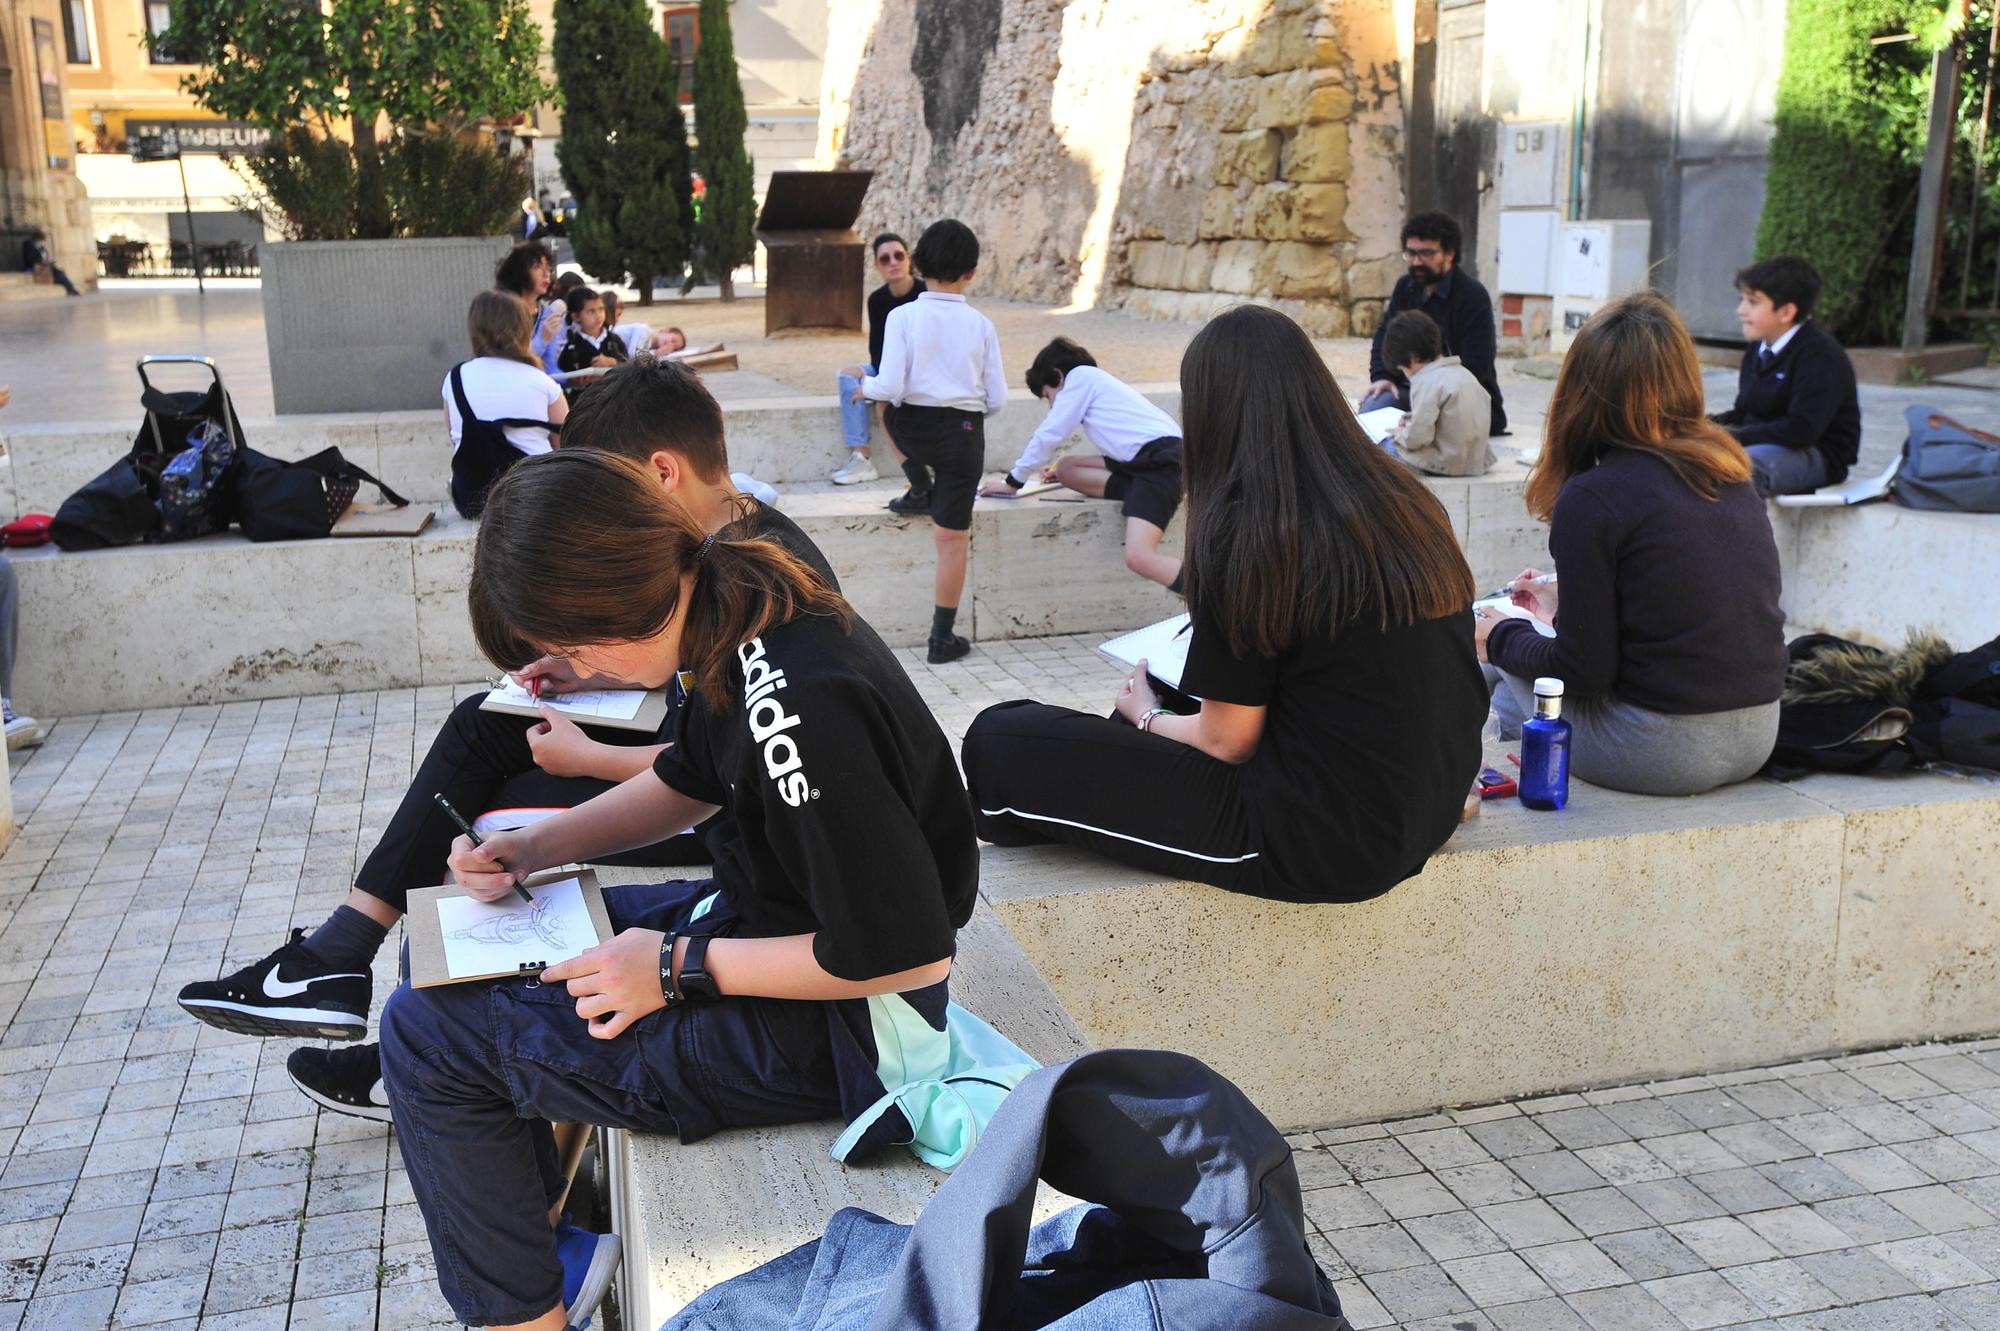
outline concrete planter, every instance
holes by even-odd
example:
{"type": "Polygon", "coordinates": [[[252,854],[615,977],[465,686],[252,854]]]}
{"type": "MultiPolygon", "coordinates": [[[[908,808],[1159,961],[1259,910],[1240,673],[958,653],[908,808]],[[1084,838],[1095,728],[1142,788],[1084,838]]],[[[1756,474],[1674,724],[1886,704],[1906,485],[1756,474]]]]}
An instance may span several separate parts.
{"type": "Polygon", "coordinates": [[[273,243],[262,249],[262,294],[275,408],[279,414],[438,409],[440,386],[449,368],[469,355],[465,318],[472,297],[492,285],[494,267],[512,244],[506,236],[432,239],[273,243]]]}

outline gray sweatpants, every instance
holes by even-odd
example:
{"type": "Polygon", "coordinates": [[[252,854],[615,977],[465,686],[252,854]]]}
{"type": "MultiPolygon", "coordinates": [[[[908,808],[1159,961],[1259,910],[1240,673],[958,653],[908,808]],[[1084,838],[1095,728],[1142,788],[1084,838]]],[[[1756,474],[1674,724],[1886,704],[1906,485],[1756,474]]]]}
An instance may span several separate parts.
{"type": "MultiPolygon", "coordinates": [[[[1779,722],[1778,702],[1714,714],[1674,715],[1654,712],[1608,695],[1595,698],[1565,698],[1561,715],[1571,723],[1570,772],[1580,780],[1611,789],[1651,795],[1692,795],[1749,778],[1763,766],[1773,750],[1779,722]]],[[[1481,667],[1493,689],[1493,708],[1508,739],[1517,738],[1522,721],[1534,711],[1533,683],[1487,666],[1481,667]]]]}

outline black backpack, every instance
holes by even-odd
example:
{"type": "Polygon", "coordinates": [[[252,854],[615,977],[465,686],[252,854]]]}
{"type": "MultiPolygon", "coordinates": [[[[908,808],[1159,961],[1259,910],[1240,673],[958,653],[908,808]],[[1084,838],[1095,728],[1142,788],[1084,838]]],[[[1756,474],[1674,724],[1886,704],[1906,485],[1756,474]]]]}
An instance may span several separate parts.
{"type": "Polygon", "coordinates": [[[234,510],[242,533],[254,542],[325,537],[354,500],[363,481],[375,486],[385,501],[402,508],[409,502],[367,471],[348,461],[335,446],[296,462],[283,462],[246,447],[239,450],[234,480],[234,510]]]}

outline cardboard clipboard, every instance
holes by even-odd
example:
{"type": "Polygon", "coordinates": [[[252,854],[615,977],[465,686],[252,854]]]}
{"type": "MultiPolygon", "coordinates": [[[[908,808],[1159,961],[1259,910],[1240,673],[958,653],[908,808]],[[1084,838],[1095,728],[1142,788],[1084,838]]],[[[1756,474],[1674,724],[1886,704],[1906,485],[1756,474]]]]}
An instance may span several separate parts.
{"type": "MultiPolygon", "coordinates": [[[[442,898],[467,896],[459,885],[414,889],[408,893],[405,931],[409,946],[409,971],[412,988],[516,977],[520,970],[468,976],[451,976],[447,965],[442,931],[436,904],[442,898]]],[[[589,916],[597,934],[595,943],[602,943],[614,935],[595,871],[585,868],[577,870],[557,869],[531,875],[526,884],[531,893],[535,887],[572,878],[578,879],[589,916]]],[[[554,965],[561,958],[549,957],[545,965],[554,965]]]]}
{"type": "MultiPolygon", "coordinates": [[[[562,713],[573,723],[588,727],[605,727],[656,735],[665,724],[669,713],[669,706],[664,689],[648,690],[635,716],[630,719],[611,718],[567,712],[562,713]]],[[[538,709],[495,700],[490,691],[480,705],[480,710],[518,716],[533,720],[541,720],[538,709]]],[[[551,694],[546,700],[551,703],[559,703],[561,695],[551,694]]]]}
{"type": "Polygon", "coordinates": [[[399,536],[412,537],[421,533],[435,515],[429,505],[411,505],[365,504],[357,502],[351,505],[330,530],[334,537],[399,536]]]}

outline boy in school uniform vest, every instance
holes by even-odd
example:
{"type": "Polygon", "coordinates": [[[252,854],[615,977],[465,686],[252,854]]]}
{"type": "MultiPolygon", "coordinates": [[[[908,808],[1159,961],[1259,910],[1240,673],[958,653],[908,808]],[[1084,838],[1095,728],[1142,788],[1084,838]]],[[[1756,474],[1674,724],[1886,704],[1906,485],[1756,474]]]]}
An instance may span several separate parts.
{"type": "Polygon", "coordinates": [[[1746,267],[1736,274],[1739,322],[1749,343],[1740,368],[1738,393],[1733,408],[1713,418],[1732,432],[1750,455],[1757,491],[1764,496],[1805,493],[1842,481],[1858,457],[1861,423],[1856,377],[1847,354],[1834,337],[1809,319],[1822,284],[1818,273],[1805,259],[1780,255],[1746,267]]]}

